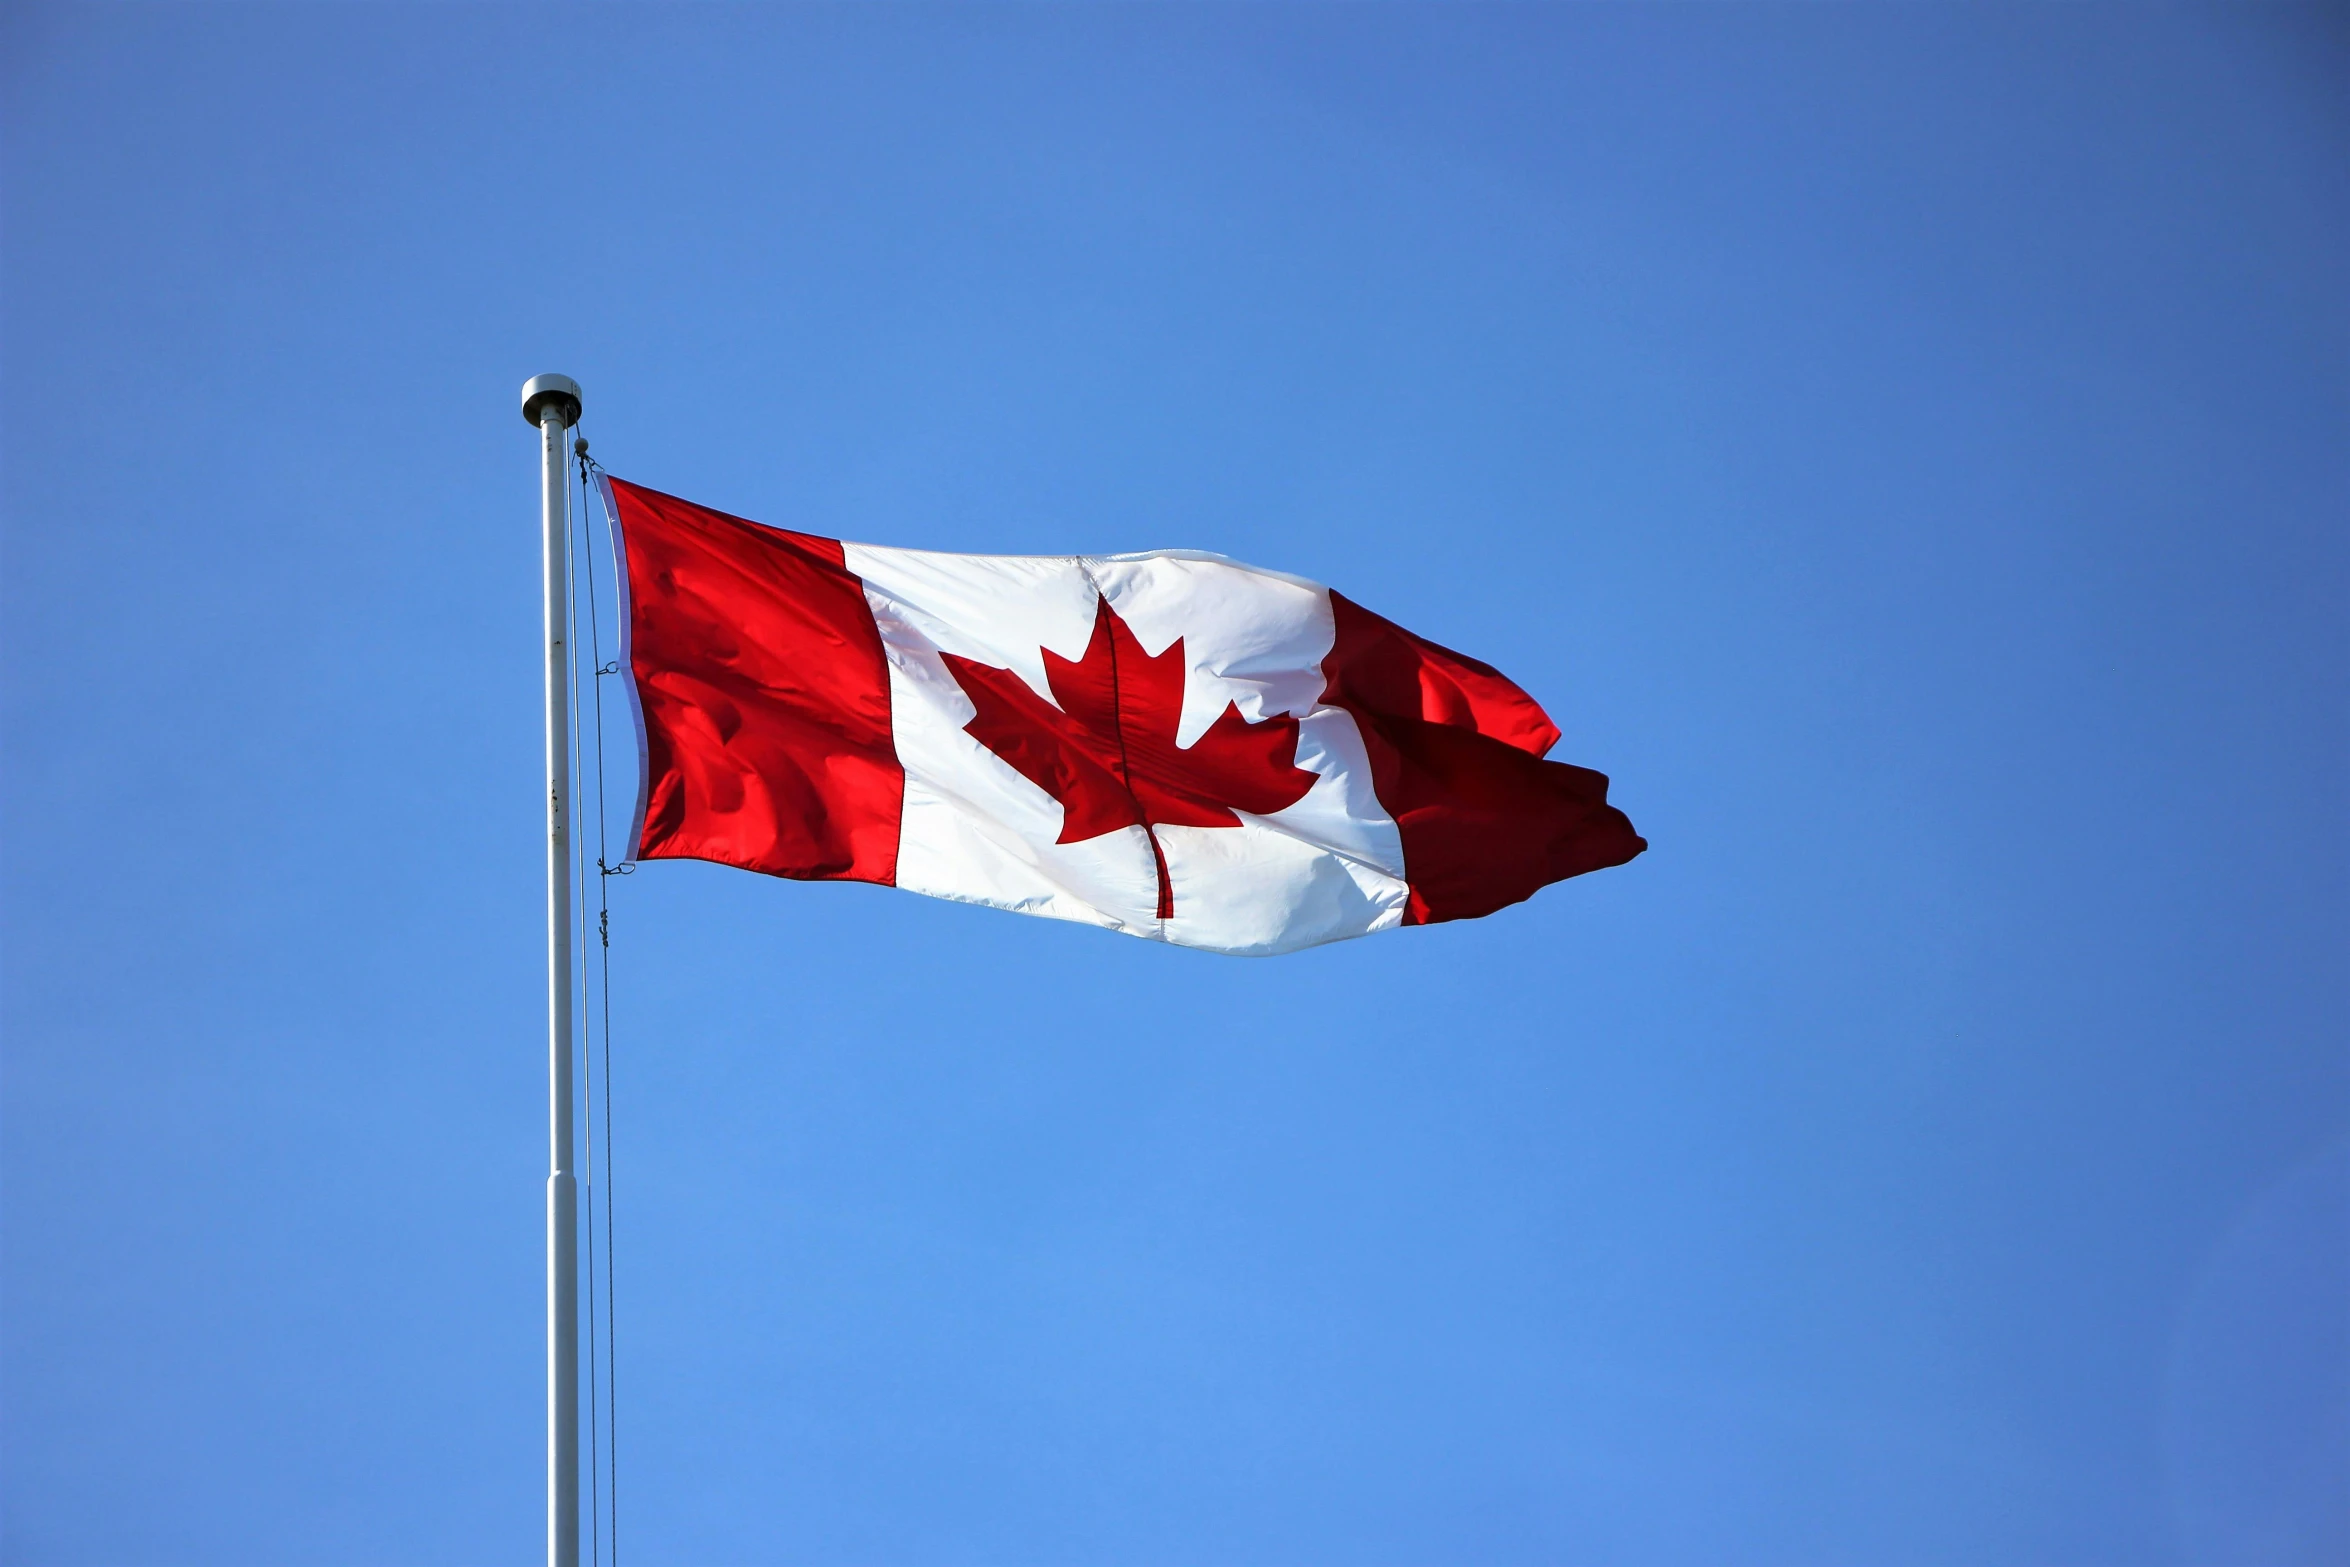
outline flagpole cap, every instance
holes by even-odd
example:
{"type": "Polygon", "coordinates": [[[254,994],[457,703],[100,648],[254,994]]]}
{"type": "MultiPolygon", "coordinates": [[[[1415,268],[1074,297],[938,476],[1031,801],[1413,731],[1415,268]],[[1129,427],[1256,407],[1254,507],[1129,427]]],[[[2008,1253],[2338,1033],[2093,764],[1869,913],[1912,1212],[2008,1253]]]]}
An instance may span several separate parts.
{"type": "Polygon", "coordinates": [[[567,428],[577,423],[582,411],[582,400],[579,385],[569,377],[557,374],[546,374],[531,378],[522,388],[521,410],[526,421],[536,428],[542,424],[542,416],[551,406],[559,410],[563,427],[567,428]]]}

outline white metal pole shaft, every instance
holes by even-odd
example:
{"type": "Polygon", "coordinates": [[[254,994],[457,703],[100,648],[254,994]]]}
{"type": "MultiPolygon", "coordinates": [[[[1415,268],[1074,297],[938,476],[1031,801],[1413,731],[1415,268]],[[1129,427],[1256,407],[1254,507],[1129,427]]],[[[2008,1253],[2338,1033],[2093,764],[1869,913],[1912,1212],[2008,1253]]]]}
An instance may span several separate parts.
{"type": "Polygon", "coordinates": [[[572,971],[572,866],[570,840],[567,453],[564,435],[581,410],[577,386],[566,378],[546,375],[524,386],[524,414],[539,426],[543,451],[543,537],[545,664],[545,772],[548,794],[547,899],[550,1107],[550,1174],[547,1187],[547,1352],[548,1358],[547,1567],[578,1567],[579,1467],[576,1224],[576,1184],[573,1168],[572,971]]]}

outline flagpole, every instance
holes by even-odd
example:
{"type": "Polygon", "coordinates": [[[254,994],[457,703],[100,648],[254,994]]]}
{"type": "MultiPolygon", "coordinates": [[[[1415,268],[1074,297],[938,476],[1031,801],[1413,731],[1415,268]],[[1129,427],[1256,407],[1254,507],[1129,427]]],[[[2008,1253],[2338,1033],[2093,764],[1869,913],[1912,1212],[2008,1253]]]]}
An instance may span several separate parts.
{"type": "Polygon", "coordinates": [[[547,1186],[547,1567],[578,1567],[578,1399],[576,1185],[573,1169],[572,983],[572,890],[570,834],[568,614],[568,457],[564,433],[581,415],[578,384],[562,375],[541,375],[524,383],[522,415],[540,430],[543,461],[542,483],[545,662],[545,770],[548,806],[547,883],[550,1110],[550,1173],[547,1186]]]}

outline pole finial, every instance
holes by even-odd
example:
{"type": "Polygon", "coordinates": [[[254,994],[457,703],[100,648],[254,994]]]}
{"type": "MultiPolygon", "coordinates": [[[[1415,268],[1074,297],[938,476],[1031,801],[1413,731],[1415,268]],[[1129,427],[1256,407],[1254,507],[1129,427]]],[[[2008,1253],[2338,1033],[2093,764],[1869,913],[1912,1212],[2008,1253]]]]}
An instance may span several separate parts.
{"type": "Polygon", "coordinates": [[[531,378],[522,388],[522,415],[534,427],[540,426],[546,412],[552,409],[560,412],[562,425],[567,429],[578,421],[583,406],[579,385],[569,377],[557,374],[546,374],[531,378]]]}

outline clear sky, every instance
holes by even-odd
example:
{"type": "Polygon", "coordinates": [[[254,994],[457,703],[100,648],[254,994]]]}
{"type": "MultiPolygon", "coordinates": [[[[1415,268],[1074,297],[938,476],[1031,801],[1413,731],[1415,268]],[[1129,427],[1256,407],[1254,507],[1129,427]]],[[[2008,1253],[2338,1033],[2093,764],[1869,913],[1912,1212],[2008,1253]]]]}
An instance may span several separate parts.
{"type": "Polygon", "coordinates": [[[2350,1559],[2350,1083],[2345,718],[2350,712],[2350,32],[2341,9],[1937,6],[12,7],[0,15],[0,696],[0,1205],[0,1557],[12,1564],[522,1563],[540,1551],[543,1105],[536,458],[515,390],[546,369],[584,383],[587,433],[613,473],[782,526],[875,542],[992,552],[1203,547],[1310,576],[1523,682],[1654,847],[1492,918],[1259,961],[1226,959],[890,892],[663,864],[614,885],[621,1547],[635,1564],[2306,1564],[2350,1559]]]}

